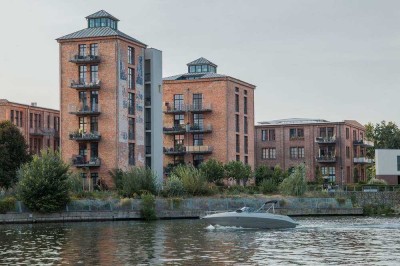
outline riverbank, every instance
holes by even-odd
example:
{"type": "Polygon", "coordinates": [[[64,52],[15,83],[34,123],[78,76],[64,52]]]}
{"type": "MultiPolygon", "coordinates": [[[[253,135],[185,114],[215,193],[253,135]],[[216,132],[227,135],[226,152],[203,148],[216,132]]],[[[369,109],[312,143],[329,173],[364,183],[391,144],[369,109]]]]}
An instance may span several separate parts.
{"type": "MultiPolygon", "coordinates": [[[[292,216],[351,215],[363,215],[363,208],[359,207],[354,207],[350,199],[340,198],[283,198],[249,197],[211,198],[201,197],[203,198],[176,198],[170,199],[160,198],[156,199],[155,211],[158,219],[197,219],[203,216],[208,212],[234,210],[245,206],[256,208],[262,205],[265,201],[273,199],[278,199],[276,213],[292,216]]],[[[141,212],[141,199],[111,199],[109,200],[76,200],[67,205],[63,212],[44,214],[30,212],[20,201],[16,203],[15,210],[4,214],[0,214],[0,223],[30,223],[53,222],[68,222],[122,220],[129,220],[142,219],[141,212]]]]}

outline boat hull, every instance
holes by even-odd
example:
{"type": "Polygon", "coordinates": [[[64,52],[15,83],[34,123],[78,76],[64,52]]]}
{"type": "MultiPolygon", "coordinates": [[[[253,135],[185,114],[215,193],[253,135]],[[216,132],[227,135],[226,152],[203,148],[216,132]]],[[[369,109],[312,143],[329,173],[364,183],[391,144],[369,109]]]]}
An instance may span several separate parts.
{"type": "Polygon", "coordinates": [[[229,226],[248,228],[271,229],[293,228],[296,227],[297,223],[294,220],[287,216],[267,213],[245,213],[229,212],[221,213],[209,215],[202,218],[212,225],[229,226]]]}

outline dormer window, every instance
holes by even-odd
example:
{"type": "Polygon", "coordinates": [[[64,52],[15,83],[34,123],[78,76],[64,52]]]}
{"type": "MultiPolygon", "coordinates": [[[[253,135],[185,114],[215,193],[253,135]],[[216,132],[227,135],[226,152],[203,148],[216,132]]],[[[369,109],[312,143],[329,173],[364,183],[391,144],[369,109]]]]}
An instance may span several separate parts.
{"type": "Polygon", "coordinates": [[[207,73],[209,72],[216,73],[216,69],[217,65],[202,57],[198,59],[187,64],[189,73],[207,73]]]}
{"type": "Polygon", "coordinates": [[[88,20],[89,22],[89,28],[102,27],[110,27],[114,29],[117,29],[117,23],[116,21],[109,18],[93,18],[88,20]]]}

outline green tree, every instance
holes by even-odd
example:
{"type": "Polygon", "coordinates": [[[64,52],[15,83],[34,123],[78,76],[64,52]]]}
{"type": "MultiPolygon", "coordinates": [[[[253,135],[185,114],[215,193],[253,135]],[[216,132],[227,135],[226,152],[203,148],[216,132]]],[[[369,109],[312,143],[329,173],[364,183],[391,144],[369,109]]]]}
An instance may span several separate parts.
{"type": "Polygon", "coordinates": [[[201,173],[200,170],[192,166],[184,165],[179,165],[174,168],[169,177],[173,179],[179,178],[182,182],[184,189],[184,191],[190,195],[195,196],[207,194],[209,193],[206,180],[201,173]]]}
{"type": "Polygon", "coordinates": [[[27,162],[31,159],[30,155],[28,153],[28,147],[23,136],[17,127],[8,121],[0,122],[0,187],[11,188],[17,181],[17,171],[19,167],[23,164],[27,162]]]}
{"type": "Polygon", "coordinates": [[[261,165],[255,169],[255,174],[254,172],[255,178],[255,182],[257,186],[260,185],[263,180],[272,180],[273,176],[273,170],[271,170],[268,166],[264,165],[261,165]]]}
{"type": "Polygon", "coordinates": [[[70,185],[69,178],[71,174],[69,171],[69,165],[64,163],[60,157],[59,153],[51,151],[42,151],[40,156],[35,155],[32,161],[24,164],[18,171],[18,179],[19,177],[18,189],[19,195],[23,202],[31,211],[35,211],[45,213],[55,212],[63,209],[70,199],[69,194],[70,185]]]}
{"type": "Polygon", "coordinates": [[[119,194],[125,197],[132,197],[140,195],[146,192],[155,195],[158,193],[158,189],[156,179],[157,177],[151,169],[147,167],[131,167],[128,171],[124,172],[120,170],[114,170],[113,175],[116,185],[119,194]]]}
{"type": "Polygon", "coordinates": [[[246,165],[240,161],[229,161],[225,166],[226,176],[234,178],[237,181],[243,180],[244,184],[246,184],[247,180],[250,178],[252,173],[250,165],[246,165]]]}
{"type": "Polygon", "coordinates": [[[285,194],[287,195],[298,196],[302,196],[307,190],[306,172],[304,164],[301,164],[294,168],[294,170],[290,176],[284,180],[283,181],[280,186],[281,191],[285,194]]]}
{"type": "Polygon", "coordinates": [[[367,139],[374,142],[374,147],[367,148],[367,157],[374,158],[374,149],[400,149],[400,130],[394,122],[388,122],[387,124],[385,120],[380,123],[378,123],[374,126],[371,122],[365,125],[366,131],[366,135],[365,135],[367,139]]]}
{"type": "Polygon", "coordinates": [[[285,179],[289,176],[289,172],[287,171],[285,171],[278,165],[274,167],[274,169],[273,173],[272,178],[275,182],[277,184],[279,184],[285,179]]]}
{"type": "Polygon", "coordinates": [[[210,159],[200,165],[200,170],[202,174],[206,179],[209,182],[214,182],[214,183],[218,182],[222,179],[224,178],[224,167],[222,163],[214,159],[210,159]]]}

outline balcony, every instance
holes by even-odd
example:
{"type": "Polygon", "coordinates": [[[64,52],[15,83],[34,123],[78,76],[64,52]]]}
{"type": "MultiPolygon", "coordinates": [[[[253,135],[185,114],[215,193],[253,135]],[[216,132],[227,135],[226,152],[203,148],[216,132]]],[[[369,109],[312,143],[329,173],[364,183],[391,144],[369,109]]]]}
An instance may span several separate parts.
{"type": "Polygon", "coordinates": [[[194,134],[201,133],[211,133],[212,131],[212,127],[213,126],[209,125],[204,126],[206,125],[201,126],[197,125],[193,125],[189,127],[188,132],[191,133],[196,133],[194,134]]]}
{"type": "Polygon", "coordinates": [[[186,146],[186,149],[187,153],[198,154],[208,154],[212,153],[212,149],[213,150],[211,146],[207,146],[203,145],[201,146],[186,146]]]}
{"type": "Polygon", "coordinates": [[[189,105],[188,111],[193,112],[191,113],[196,113],[211,112],[212,110],[212,106],[211,104],[207,104],[202,103],[198,104],[195,104],[189,105]]]}
{"type": "Polygon", "coordinates": [[[169,155],[184,155],[186,152],[186,148],[182,146],[178,146],[169,148],[164,147],[163,150],[164,154],[169,155]]]}
{"type": "Polygon", "coordinates": [[[186,105],[183,105],[185,104],[174,106],[176,105],[169,105],[168,101],[165,106],[163,112],[167,114],[174,114],[185,113],[187,110],[188,109],[186,105]]]}
{"type": "Polygon", "coordinates": [[[171,134],[169,135],[178,134],[184,134],[186,131],[186,129],[184,125],[174,125],[176,126],[164,127],[163,128],[163,133],[166,134],[171,134]]]}
{"type": "Polygon", "coordinates": [[[84,156],[79,155],[72,157],[72,165],[78,168],[95,167],[99,167],[101,166],[101,162],[100,158],[94,157],[89,160],[85,160],[84,156]]]}
{"type": "Polygon", "coordinates": [[[315,142],[319,144],[335,144],[336,142],[336,138],[335,136],[332,136],[328,137],[316,137],[315,142]]]}
{"type": "Polygon", "coordinates": [[[373,164],[374,162],[374,160],[369,158],[363,157],[355,157],[353,160],[354,164],[373,164]]]}
{"type": "Polygon", "coordinates": [[[43,136],[47,135],[47,134],[43,128],[35,127],[37,128],[30,128],[29,130],[29,134],[33,136],[43,136]]]}
{"type": "Polygon", "coordinates": [[[69,138],[70,140],[83,141],[100,141],[101,137],[101,136],[98,131],[95,131],[87,133],[73,132],[69,134],[69,138]]]}
{"type": "Polygon", "coordinates": [[[316,157],[316,161],[319,163],[335,163],[336,161],[336,156],[330,155],[325,155],[327,156],[322,156],[316,157]]]}
{"type": "Polygon", "coordinates": [[[100,80],[96,80],[98,81],[91,82],[87,82],[81,81],[77,82],[75,81],[71,81],[70,88],[77,89],[77,90],[92,89],[100,89],[100,80]]]}
{"type": "Polygon", "coordinates": [[[78,106],[71,104],[68,107],[68,112],[69,114],[73,114],[79,116],[96,116],[100,115],[100,107],[98,104],[94,104],[91,106],[86,105],[82,105],[82,104],[78,106]]]}
{"type": "Polygon", "coordinates": [[[100,63],[100,57],[96,55],[75,55],[71,57],[69,61],[73,63],[80,64],[93,64],[100,63]]]}
{"type": "Polygon", "coordinates": [[[365,147],[372,147],[374,146],[374,142],[372,141],[370,141],[363,139],[359,140],[355,140],[353,141],[353,145],[365,147]]]}

